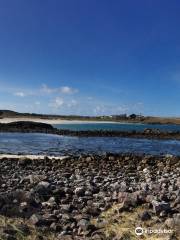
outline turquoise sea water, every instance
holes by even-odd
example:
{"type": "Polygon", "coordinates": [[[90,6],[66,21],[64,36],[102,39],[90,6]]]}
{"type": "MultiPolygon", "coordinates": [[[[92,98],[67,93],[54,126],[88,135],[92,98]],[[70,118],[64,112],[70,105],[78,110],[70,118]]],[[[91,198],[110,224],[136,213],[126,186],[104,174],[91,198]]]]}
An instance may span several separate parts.
{"type": "Polygon", "coordinates": [[[77,124],[73,123],[71,124],[58,124],[52,125],[55,127],[61,129],[66,129],[79,131],[92,130],[113,130],[118,131],[116,130],[123,131],[130,131],[134,130],[138,131],[142,131],[147,128],[155,129],[159,129],[162,131],[180,131],[180,125],[170,124],[148,124],[122,123],[85,123],[77,124]]]}

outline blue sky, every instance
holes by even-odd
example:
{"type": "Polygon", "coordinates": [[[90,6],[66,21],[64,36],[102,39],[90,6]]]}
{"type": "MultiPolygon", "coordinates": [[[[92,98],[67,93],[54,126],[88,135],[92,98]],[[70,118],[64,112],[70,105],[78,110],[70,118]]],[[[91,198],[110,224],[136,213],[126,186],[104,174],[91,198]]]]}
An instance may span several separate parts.
{"type": "Polygon", "coordinates": [[[67,114],[98,115],[128,113],[141,113],[147,115],[180,116],[180,27],[180,0],[135,0],[112,0],[30,0],[0,0],[0,109],[9,109],[24,112],[67,114]]]}

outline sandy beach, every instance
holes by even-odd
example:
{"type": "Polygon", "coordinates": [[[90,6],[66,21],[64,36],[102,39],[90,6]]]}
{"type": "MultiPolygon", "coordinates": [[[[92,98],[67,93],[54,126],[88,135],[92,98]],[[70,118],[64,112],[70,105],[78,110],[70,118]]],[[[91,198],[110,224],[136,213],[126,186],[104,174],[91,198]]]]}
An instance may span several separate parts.
{"type": "Polygon", "coordinates": [[[8,123],[20,121],[27,121],[40,122],[50,124],[74,124],[91,123],[95,123],[93,124],[100,123],[109,123],[128,124],[130,123],[121,122],[105,121],[87,121],[83,120],[85,121],[75,120],[70,120],[54,119],[50,119],[34,118],[2,118],[1,120],[0,118],[0,123],[8,123]]]}

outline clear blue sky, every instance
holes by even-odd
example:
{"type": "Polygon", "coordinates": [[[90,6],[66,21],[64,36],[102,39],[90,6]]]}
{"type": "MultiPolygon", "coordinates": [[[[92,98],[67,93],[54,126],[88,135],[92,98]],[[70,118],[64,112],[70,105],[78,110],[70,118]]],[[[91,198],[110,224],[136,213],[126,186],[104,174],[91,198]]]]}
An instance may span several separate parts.
{"type": "Polygon", "coordinates": [[[0,109],[10,109],[22,112],[31,112],[93,115],[129,113],[135,112],[147,115],[180,116],[180,0],[124,0],[30,0],[0,0],[0,109]]]}

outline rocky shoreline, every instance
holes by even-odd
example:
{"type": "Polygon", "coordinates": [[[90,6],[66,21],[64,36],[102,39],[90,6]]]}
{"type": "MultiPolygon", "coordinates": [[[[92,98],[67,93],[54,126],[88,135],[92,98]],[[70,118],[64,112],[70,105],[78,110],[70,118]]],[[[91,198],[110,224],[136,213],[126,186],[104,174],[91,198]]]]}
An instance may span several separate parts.
{"type": "MultiPolygon", "coordinates": [[[[109,240],[116,239],[138,239],[134,232],[135,227],[152,228],[160,228],[169,231],[167,235],[156,235],[156,239],[179,239],[178,227],[180,226],[180,157],[168,155],[164,156],[138,155],[128,154],[107,154],[103,155],[94,155],[70,156],[63,158],[52,158],[44,157],[44,159],[15,158],[11,159],[4,157],[0,159],[0,216],[9,219],[23,219],[20,223],[8,224],[4,225],[0,224],[0,238],[13,240],[20,239],[56,239],[64,240],[81,239],[105,239],[109,240]],[[123,230],[125,225],[121,224],[127,224],[129,229],[123,230]],[[35,230],[36,238],[32,237],[35,230]],[[25,237],[20,238],[19,233],[25,237]],[[50,234],[52,238],[46,237],[50,234]]],[[[149,235],[144,235],[142,239],[151,239],[149,235]]]]}
{"type": "Polygon", "coordinates": [[[6,123],[0,123],[0,132],[7,132],[14,133],[12,132],[29,133],[39,133],[52,134],[69,136],[84,137],[126,137],[137,138],[158,139],[175,139],[179,140],[180,138],[180,133],[178,130],[177,132],[163,131],[163,132],[157,129],[146,129],[142,132],[135,131],[108,131],[102,130],[98,131],[94,130],[86,131],[75,131],[58,129],[53,127],[52,125],[44,123],[18,121],[20,122],[6,123]]]}

